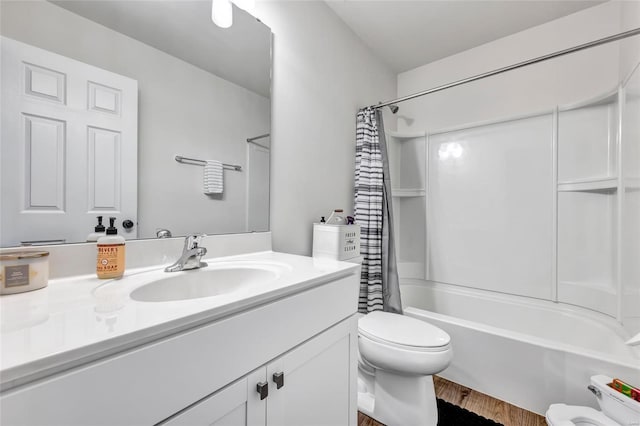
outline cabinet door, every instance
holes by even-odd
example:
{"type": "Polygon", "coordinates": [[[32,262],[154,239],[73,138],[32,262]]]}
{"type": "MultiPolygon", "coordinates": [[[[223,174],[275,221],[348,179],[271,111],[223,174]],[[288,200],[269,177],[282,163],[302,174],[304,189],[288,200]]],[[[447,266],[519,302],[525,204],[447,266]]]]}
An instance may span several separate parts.
{"type": "Polygon", "coordinates": [[[357,336],[356,319],[352,318],[340,323],[275,360],[267,366],[267,378],[269,382],[269,395],[267,409],[267,426],[355,425],[356,419],[356,363],[357,336]]]}
{"type": "Polygon", "coordinates": [[[263,367],[246,376],[185,409],[161,423],[162,425],[181,426],[242,426],[246,425],[259,426],[265,426],[265,415],[266,399],[261,400],[257,390],[257,383],[266,382],[265,368],[263,367]]]}

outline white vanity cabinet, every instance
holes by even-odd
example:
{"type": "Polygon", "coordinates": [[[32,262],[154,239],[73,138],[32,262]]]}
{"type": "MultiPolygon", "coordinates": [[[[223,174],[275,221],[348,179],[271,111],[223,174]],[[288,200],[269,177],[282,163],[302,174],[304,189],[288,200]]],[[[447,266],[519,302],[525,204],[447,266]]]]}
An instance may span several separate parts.
{"type": "Polygon", "coordinates": [[[351,397],[355,385],[352,381],[352,346],[354,339],[352,333],[353,319],[348,319],[288,352],[265,366],[258,369],[173,416],[161,424],[166,426],[249,425],[255,426],[350,425],[355,404],[351,397]]]}
{"type": "Polygon", "coordinates": [[[267,378],[271,380],[267,405],[267,425],[272,426],[349,425],[352,413],[355,421],[356,410],[357,362],[357,322],[354,318],[335,326],[317,337],[282,356],[267,366],[267,378]],[[276,374],[283,374],[284,382],[279,390],[276,385],[271,388],[271,383],[275,384],[276,374]]]}
{"type": "Polygon", "coordinates": [[[222,426],[265,425],[266,399],[261,399],[256,390],[256,383],[266,384],[266,371],[263,367],[255,371],[187,408],[161,424],[169,426],[222,426]]]}
{"type": "Polygon", "coordinates": [[[355,426],[357,419],[356,392],[357,347],[357,327],[356,312],[359,274],[352,268],[330,282],[308,284],[305,290],[283,291],[251,308],[237,312],[230,308],[228,313],[212,321],[203,316],[196,325],[176,329],[167,336],[133,347],[101,355],[98,359],[1,392],[0,397],[0,424],[5,425],[150,425],[160,423],[170,425],[302,425],[323,424],[355,426]],[[261,399],[257,389],[259,382],[268,385],[268,395],[261,399]],[[277,385],[278,377],[283,377],[282,387],[277,385]]]}

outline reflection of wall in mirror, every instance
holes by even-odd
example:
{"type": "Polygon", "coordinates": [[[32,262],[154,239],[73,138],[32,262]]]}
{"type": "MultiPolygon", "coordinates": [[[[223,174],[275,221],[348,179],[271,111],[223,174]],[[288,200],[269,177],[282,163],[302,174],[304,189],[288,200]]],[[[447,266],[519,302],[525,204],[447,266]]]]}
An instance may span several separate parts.
{"type": "Polygon", "coordinates": [[[268,132],[270,121],[270,100],[156,49],[47,2],[2,2],[1,34],[135,79],[139,81],[138,230],[140,238],[155,237],[155,228],[168,228],[176,236],[192,232],[225,233],[246,231],[247,219],[246,173],[226,170],[224,195],[218,199],[208,197],[202,193],[203,168],[174,162],[175,154],[202,159],[215,159],[226,163],[246,166],[246,138],[268,132]]]}
{"type": "Polygon", "coordinates": [[[256,141],[247,141],[247,231],[257,231],[269,229],[269,216],[270,156],[270,137],[266,136],[256,141]]]}

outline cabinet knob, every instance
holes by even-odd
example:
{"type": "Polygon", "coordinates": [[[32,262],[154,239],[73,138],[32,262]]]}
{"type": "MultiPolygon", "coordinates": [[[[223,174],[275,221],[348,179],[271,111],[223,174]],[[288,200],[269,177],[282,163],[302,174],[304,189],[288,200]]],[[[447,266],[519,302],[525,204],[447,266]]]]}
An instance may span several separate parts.
{"type": "Polygon", "coordinates": [[[283,387],[284,385],[284,372],[273,373],[273,380],[275,384],[276,382],[276,388],[279,389],[283,387]]]}
{"type": "Polygon", "coordinates": [[[257,385],[257,392],[258,392],[260,396],[260,400],[264,400],[268,395],[268,383],[264,382],[259,382],[257,385]]]}

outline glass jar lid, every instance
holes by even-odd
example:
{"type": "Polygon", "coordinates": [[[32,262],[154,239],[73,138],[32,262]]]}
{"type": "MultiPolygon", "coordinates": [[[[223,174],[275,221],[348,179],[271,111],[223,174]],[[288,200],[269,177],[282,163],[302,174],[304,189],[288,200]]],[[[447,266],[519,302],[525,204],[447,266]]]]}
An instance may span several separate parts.
{"type": "Polygon", "coordinates": [[[0,261],[14,260],[25,259],[30,259],[44,257],[50,256],[48,251],[15,251],[17,252],[0,253],[0,261]]]}

